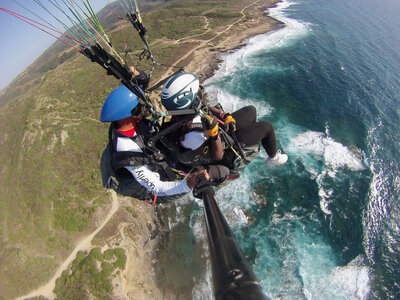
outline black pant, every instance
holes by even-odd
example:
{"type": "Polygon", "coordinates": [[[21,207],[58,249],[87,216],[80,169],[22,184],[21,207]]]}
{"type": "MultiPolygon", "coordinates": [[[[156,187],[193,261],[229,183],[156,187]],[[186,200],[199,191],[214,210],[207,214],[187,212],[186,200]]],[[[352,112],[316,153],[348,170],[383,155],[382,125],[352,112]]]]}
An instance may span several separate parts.
{"type": "Polygon", "coordinates": [[[239,142],[243,143],[246,145],[253,145],[257,144],[261,141],[264,148],[269,156],[272,157],[276,155],[277,149],[276,137],[272,123],[265,121],[261,121],[257,122],[257,114],[255,106],[246,106],[232,113],[233,118],[236,120],[236,131],[235,133],[239,142]]]}

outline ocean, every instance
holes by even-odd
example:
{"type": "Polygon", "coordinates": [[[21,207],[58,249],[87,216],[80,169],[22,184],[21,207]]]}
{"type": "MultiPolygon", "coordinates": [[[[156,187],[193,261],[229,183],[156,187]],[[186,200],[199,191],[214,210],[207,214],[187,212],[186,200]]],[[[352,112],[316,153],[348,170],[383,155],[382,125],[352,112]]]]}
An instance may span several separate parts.
{"type": "MultiPolygon", "coordinates": [[[[262,286],[264,293],[273,299],[400,299],[400,150],[400,2],[393,0],[359,0],[347,1],[299,0],[294,2],[285,0],[269,10],[270,15],[286,24],[282,29],[249,39],[245,47],[223,56],[223,62],[214,77],[205,82],[206,90],[215,102],[220,102],[226,111],[233,111],[246,105],[253,105],[257,108],[259,119],[272,122],[278,138],[278,148],[289,155],[289,162],[282,166],[269,168],[264,165],[266,154],[264,150],[242,173],[239,179],[217,190],[216,198],[234,233],[262,286]]],[[[195,290],[193,297],[204,299],[210,297],[210,272],[208,267],[206,278],[195,290]]],[[[194,218],[191,225],[197,239],[206,239],[200,218],[194,218]]],[[[201,215],[201,205],[199,201],[197,217],[201,215]]]]}

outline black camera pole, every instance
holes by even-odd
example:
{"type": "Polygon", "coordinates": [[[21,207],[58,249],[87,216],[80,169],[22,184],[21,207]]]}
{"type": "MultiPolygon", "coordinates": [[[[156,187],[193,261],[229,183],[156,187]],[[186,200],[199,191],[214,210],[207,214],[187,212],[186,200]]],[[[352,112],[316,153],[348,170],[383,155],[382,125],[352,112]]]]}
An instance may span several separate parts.
{"type": "Polygon", "coordinates": [[[217,204],[214,197],[214,191],[204,175],[197,178],[197,184],[193,192],[194,196],[203,200],[204,204],[204,211],[210,252],[214,295],[216,300],[226,300],[230,299],[241,300],[256,300],[260,299],[264,300],[268,299],[262,292],[261,287],[251,267],[244,256],[231,230],[217,204]]]}

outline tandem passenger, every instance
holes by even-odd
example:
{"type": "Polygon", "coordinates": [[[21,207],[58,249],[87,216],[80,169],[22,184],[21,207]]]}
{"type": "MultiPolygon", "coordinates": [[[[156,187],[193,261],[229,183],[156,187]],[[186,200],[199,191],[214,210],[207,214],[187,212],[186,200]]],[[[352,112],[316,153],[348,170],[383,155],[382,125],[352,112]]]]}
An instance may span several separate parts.
{"type": "MultiPolygon", "coordinates": [[[[224,123],[224,131],[228,133],[233,130],[238,142],[245,147],[261,143],[268,155],[265,164],[270,167],[281,165],[287,162],[288,156],[277,149],[276,135],[272,123],[265,121],[257,121],[257,113],[254,106],[246,106],[230,114],[225,112],[221,109],[203,103],[203,93],[196,75],[188,73],[178,73],[169,79],[163,87],[161,97],[162,104],[169,111],[195,109],[208,114],[203,113],[201,118],[196,118],[192,121],[187,123],[178,131],[173,134],[172,140],[184,149],[188,149],[201,156],[211,164],[223,164],[231,169],[235,168],[234,160],[236,159],[238,153],[233,153],[232,148],[226,147],[221,139],[222,131],[218,123],[224,123]]],[[[181,117],[177,116],[172,118],[174,123],[181,117]]]]}

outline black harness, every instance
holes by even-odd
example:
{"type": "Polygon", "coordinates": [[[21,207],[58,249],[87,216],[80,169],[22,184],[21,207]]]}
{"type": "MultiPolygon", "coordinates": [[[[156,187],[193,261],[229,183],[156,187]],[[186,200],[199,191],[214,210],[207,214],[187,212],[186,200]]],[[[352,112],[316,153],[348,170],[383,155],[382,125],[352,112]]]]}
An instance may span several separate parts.
{"type": "Polygon", "coordinates": [[[172,171],[167,162],[165,157],[147,146],[147,142],[146,138],[149,134],[149,129],[151,125],[150,121],[143,119],[138,123],[138,127],[136,131],[136,135],[132,137],[127,136],[115,129],[115,124],[111,123],[109,130],[109,141],[110,147],[109,147],[111,158],[111,165],[116,174],[124,174],[128,173],[124,171],[125,167],[132,166],[139,166],[148,165],[149,169],[160,174],[160,180],[177,180],[176,174],[172,171]],[[128,151],[116,151],[118,137],[128,138],[138,145],[142,152],[128,151]]]}
{"type": "MultiPolygon", "coordinates": [[[[224,165],[230,169],[234,171],[238,169],[238,167],[241,163],[242,159],[238,153],[233,150],[234,141],[230,135],[220,128],[219,132],[224,149],[224,155],[223,159],[219,161],[215,161],[200,154],[194,150],[190,149],[183,148],[178,141],[174,141],[170,136],[166,135],[158,139],[160,140],[161,146],[166,153],[175,161],[180,164],[182,169],[185,166],[216,165],[224,165]]],[[[203,131],[202,124],[192,123],[187,131],[184,132],[185,134],[190,132],[197,131],[203,131]]],[[[167,129],[176,124],[168,125],[167,129]]],[[[174,134],[173,130],[170,134],[174,134]]]]}

